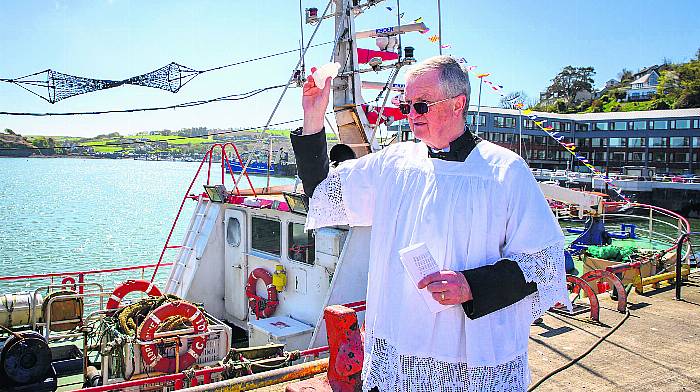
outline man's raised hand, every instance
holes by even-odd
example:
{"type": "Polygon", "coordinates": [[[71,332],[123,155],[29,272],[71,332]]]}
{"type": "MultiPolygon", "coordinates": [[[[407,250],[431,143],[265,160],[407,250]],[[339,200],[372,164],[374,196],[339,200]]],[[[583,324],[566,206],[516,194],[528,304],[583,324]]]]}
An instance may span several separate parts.
{"type": "MultiPolygon", "coordinates": [[[[303,134],[314,134],[320,132],[323,128],[325,112],[329,102],[331,79],[330,77],[326,79],[325,84],[322,89],[317,86],[313,78],[309,75],[303,87],[303,91],[302,104],[304,112],[304,121],[303,134]]],[[[315,72],[317,68],[312,68],[311,73],[315,72]]]]}

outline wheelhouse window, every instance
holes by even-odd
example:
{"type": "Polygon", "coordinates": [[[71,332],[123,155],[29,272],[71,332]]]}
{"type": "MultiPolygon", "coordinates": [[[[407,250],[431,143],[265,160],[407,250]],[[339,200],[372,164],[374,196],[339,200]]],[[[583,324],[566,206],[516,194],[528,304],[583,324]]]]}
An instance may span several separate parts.
{"type": "Polygon", "coordinates": [[[251,224],[252,237],[251,240],[251,249],[279,256],[280,256],[281,238],[281,225],[279,221],[269,219],[260,217],[253,217],[251,224]]]}
{"type": "Polygon", "coordinates": [[[304,225],[297,223],[288,223],[288,259],[311,265],[313,265],[315,260],[315,235],[313,229],[306,232],[304,230],[304,225]]]}

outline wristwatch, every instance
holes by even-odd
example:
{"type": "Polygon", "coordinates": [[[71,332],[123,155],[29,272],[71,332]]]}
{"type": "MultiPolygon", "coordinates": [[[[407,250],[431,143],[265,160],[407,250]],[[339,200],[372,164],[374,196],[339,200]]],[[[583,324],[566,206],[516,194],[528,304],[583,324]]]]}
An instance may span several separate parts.
{"type": "Polygon", "coordinates": [[[291,131],[291,134],[295,136],[302,136],[303,132],[303,126],[301,126],[291,131]]]}

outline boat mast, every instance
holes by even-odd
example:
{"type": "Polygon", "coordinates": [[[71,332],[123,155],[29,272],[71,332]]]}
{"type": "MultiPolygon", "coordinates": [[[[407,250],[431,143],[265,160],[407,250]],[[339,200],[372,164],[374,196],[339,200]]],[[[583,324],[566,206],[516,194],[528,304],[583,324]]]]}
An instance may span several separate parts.
{"type": "Polygon", "coordinates": [[[333,81],[333,105],[338,131],[338,135],[341,142],[351,147],[357,157],[363,156],[379,149],[379,144],[375,140],[370,143],[372,132],[365,114],[360,105],[364,103],[361,92],[361,82],[358,63],[356,34],[354,22],[353,1],[349,0],[334,0],[336,6],[335,23],[336,40],[338,41],[333,54],[333,60],[341,65],[338,76],[333,81]]]}

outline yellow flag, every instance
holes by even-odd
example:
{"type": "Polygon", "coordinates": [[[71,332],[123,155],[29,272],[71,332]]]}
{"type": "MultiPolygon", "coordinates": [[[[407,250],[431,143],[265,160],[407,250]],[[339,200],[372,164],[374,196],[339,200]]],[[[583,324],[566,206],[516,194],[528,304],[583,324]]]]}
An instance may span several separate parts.
{"type": "Polygon", "coordinates": [[[424,18],[420,17],[416,19],[415,18],[414,23],[420,23],[424,20],[422,19],[424,18]]]}
{"type": "Polygon", "coordinates": [[[524,115],[528,115],[532,113],[533,111],[531,109],[527,109],[522,112],[524,115]]]}

